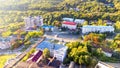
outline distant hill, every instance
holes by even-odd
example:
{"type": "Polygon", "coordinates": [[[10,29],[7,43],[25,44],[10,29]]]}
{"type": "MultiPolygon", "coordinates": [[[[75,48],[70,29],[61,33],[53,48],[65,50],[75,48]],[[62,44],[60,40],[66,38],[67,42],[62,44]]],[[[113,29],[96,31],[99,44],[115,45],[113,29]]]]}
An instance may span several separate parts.
{"type": "Polygon", "coordinates": [[[54,7],[59,7],[57,8],[61,7],[65,7],[63,8],[67,7],[66,8],[79,6],[80,5],[83,3],[97,1],[95,2],[106,4],[113,4],[111,3],[116,2],[120,0],[0,0],[1,5],[0,3],[0,9],[3,10],[34,10],[32,9],[36,10],[43,9],[48,9],[54,7]]]}
{"type": "Polygon", "coordinates": [[[48,19],[46,20],[45,21],[45,22],[50,23],[51,23],[55,20],[61,20],[62,17],[73,17],[73,16],[77,18],[82,18],[88,20],[98,20],[99,18],[102,19],[114,21],[116,21],[120,20],[120,0],[0,0],[0,23],[4,24],[5,23],[10,23],[21,22],[23,21],[23,17],[30,16],[30,15],[34,16],[39,15],[44,15],[42,16],[48,19]],[[78,11],[74,10],[77,9],[78,9],[78,11]]]}
{"type": "Polygon", "coordinates": [[[3,10],[24,10],[35,9],[38,10],[36,9],[47,8],[54,7],[54,6],[63,1],[64,0],[0,0],[1,5],[0,3],[0,9],[3,10]]]}

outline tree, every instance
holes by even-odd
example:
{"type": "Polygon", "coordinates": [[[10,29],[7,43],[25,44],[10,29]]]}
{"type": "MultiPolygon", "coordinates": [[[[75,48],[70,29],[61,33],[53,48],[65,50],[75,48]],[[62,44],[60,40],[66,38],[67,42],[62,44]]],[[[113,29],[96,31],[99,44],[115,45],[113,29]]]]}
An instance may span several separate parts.
{"type": "Polygon", "coordinates": [[[103,22],[100,18],[98,21],[98,25],[102,25],[103,22]]]}
{"type": "Polygon", "coordinates": [[[50,57],[50,52],[46,47],[43,51],[43,55],[45,59],[50,57]]]}
{"type": "Polygon", "coordinates": [[[7,37],[11,35],[13,33],[9,30],[7,31],[3,33],[2,32],[2,37],[7,37]]]}
{"type": "Polygon", "coordinates": [[[98,57],[103,56],[103,52],[101,48],[98,48],[97,51],[97,55],[98,57]]]}
{"type": "Polygon", "coordinates": [[[115,8],[118,10],[120,10],[120,2],[119,2],[115,4],[115,8]]]}
{"type": "Polygon", "coordinates": [[[84,63],[87,65],[89,65],[91,61],[91,57],[89,55],[85,55],[84,58],[84,63]]]}
{"type": "Polygon", "coordinates": [[[115,28],[116,32],[120,32],[120,22],[118,20],[115,24],[115,28]]]}
{"type": "Polygon", "coordinates": [[[88,68],[94,68],[98,62],[97,61],[94,57],[91,61],[91,62],[88,68]]]}
{"type": "Polygon", "coordinates": [[[117,34],[114,39],[115,40],[120,40],[120,34],[117,34]]]}
{"type": "Polygon", "coordinates": [[[90,42],[98,45],[101,44],[100,42],[104,41],[106,37],[104,36],[106,35],[102,34],[91,33],[87,35],[84,37],[84,42],[90,41],[90,42]]]}
{"type": "Polygon", "coordinates": [[[87,50],[90,48],[88,48],[89,44],[88,43],[84,44],[77,42],[73,42],[71,43],[66,44],[68,47],[69,48],[68,53],[68,57],[70,60],[75,62],[79,64],[84,64],[89,65],[91,61],[90,62],[91,58],[89,51],[91,50],[87,50]],[[72,58],[72,59],[71,60],[71,58],[72,58]]]}
{"type": "Polygon", "coordinates": [[[11,48],[12,50],[21,46],[23,42],[22,40],[18,39],[14,40],[11,44],[12,45],[11,48]]]}
{"type": "Polygon", "coordinates": [[[87,22],[89,21],[85,21],[83,24],[83,26],[90,24],[87,22]]]}
{"type": "Polygon", "coordinates": [[[80,56],[79,59],[79,64],[84,64],[83,56],[80,56]]]}
{"type": "Polygon", "coordinates": [[[31,44],[31,42],[29,41],[25,42],[24,43],[25,47],[26,46],[31,44]]]}

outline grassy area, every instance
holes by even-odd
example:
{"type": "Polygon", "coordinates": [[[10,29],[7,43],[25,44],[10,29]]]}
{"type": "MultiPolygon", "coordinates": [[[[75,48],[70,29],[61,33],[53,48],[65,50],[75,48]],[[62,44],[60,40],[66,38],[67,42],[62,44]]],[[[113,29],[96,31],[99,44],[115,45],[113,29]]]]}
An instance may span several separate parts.
{"type": "Polygon", "coordinates": [[[0,58],[0,68],[3,68],[5,63],[6,63],[6,61],[10,59],[15,57],[17,55],[14,54],[12,55],[1,55],[0,58]]]}

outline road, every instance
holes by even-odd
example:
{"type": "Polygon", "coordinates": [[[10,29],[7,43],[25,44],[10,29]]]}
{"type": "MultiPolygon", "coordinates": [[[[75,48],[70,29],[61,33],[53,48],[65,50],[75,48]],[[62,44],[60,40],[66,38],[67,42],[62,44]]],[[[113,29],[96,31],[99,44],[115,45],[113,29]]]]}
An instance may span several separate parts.
{"type": "Polygon", "coordinates": [[[18,54],[22,53],[21,50],[23,47],[22,45],[20,48],[19,46],[19,48],[14,50],[6,49],[2,50],[1,48],[0,53],[0,55],[9,54],[16,54],[20,53],[18,54]]]}
{"type": "Polygon", "coordinates": [[[44,35],[44,37],[57,40],[67,42],[75,42],[80,40],[78,39],[74,39],[66,38],[62,38],[54,36],[48,35],[44,35]]]}

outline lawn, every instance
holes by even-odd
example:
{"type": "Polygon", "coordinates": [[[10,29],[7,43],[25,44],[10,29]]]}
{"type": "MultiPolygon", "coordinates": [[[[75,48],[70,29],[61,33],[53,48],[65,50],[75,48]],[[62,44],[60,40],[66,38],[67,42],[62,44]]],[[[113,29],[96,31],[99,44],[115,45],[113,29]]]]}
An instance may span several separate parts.
{"type": "Polygon", "coordinates": [[[17,55],[14,54],[12,55],[1,55],[0,58],[0,68],[3,68],[5,63],[6,63],[6,61],[10,59],[15,57],[17,55]]]}

